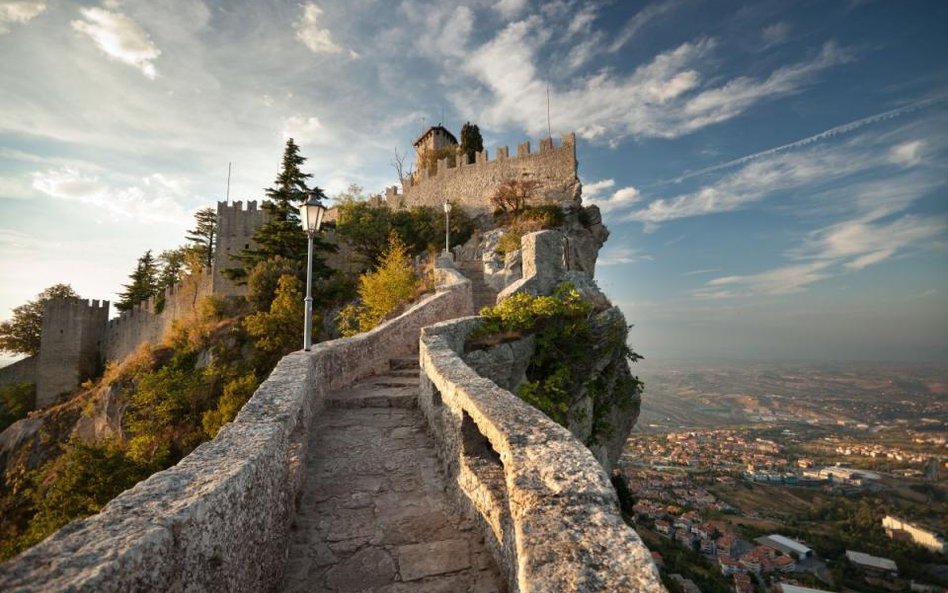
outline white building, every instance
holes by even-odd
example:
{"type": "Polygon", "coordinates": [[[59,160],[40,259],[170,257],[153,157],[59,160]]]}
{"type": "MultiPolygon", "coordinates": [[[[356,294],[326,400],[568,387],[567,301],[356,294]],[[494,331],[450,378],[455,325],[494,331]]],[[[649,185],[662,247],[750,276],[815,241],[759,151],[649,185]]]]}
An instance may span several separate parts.
{"type": "Polygon", "coordinates": [[[807,559],[812,557],[813,553],[811,549],[799,542],[790,538],[777,534],[759,537],[755,540],[758,544],[772,548],[788,554],[795,554],[798,559],[802,560],[807,559]]]}
{"type": "Polygon", "coordinates": [[[902,520],[893,516],[885,516],[882,521],[882,525],[886,532],[887,536],[893,539],[906,538],[916,544],[938,553],[948,553],[948,544],[939,536],[933,531],[927,530],[902,520]]]}
{"type": "Polygon", "coordinates": [[[846,550],[846,556],[849,562],[861,568],[876,572],[888,573],[895,577],[898,573],[897,565],[893,560],[874,556],[864,553],[856,551],[846,550]]]}

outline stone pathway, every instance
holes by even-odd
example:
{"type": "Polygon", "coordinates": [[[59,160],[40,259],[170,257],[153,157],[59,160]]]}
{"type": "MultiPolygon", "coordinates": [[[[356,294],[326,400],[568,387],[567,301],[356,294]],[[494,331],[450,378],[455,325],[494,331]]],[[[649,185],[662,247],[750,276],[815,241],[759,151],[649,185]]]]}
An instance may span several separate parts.
{"type": "Polygon", "coordinates": [[[314,421],[309,442],[309,453],[300,505],[292,527],[289,559],[282,589],[286,593],[349,592],[410,593],[502,593],[507,590],[483,541],[471,522],[459,514],[445,490],[445,480],[423,417],[416,407],[418,384],[417,359],[406,359],[410,364],[393,362],[393,371],[386,375],[373,377],[329,396],[324,413],[314,421]]]}
{"type": "Polygon", "coordinates": [[[457,269],[472,282],[472,292],[475,314],[477,314],[484,306],[495,306],[498,292],[490,287],[484,280],[484,265],[482,261],[475,261],[466,260],[456,262],[457,269]]]}

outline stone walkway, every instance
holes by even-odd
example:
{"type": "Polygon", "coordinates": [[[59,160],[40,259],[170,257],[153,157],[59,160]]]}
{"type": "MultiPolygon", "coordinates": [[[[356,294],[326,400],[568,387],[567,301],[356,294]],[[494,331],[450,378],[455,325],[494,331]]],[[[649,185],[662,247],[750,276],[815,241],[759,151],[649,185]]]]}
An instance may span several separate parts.
{"type": "Polygon", "coordinates": [[[393,370],[387,375],[373,377],[329,396],[326,409],[314,422],[308,446],[309,454],[299,508],[292,527],[290,553],[282,590],[286,593],[351,592],[408,593],[503,593],[506,589],[490,555],[470,521],[460,515],[445,490],[445,479],[421,414],[416,407],[418,384],[417,360],[410,361],[415,370],[393,370]]]}

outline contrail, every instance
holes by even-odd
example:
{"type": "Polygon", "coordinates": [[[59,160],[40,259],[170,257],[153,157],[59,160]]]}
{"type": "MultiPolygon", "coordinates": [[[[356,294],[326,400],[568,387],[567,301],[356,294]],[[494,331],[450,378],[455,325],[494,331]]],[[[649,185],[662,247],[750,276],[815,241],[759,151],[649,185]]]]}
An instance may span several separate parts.
{"type": "Polygon", "coordinates": [[[894,118],[945,100],[948,95],[941,95],[932,98],[926,99],[901,107],[873,115],[834,127],[814,135],[780,146],[772,148],[730,161],[687,173],[668,181],[660,182],[656,185],[664,185],[670,183],[678,183],[686,179],[723,169],[737,166],[762,157],[800,147],[842,134],[850,132],[867,125],[894,118]]]}

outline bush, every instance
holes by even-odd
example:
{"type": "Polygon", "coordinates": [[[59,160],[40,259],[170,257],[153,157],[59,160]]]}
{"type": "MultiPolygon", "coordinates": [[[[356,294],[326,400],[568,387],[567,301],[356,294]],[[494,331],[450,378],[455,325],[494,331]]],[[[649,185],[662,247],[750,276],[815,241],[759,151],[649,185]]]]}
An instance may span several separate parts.
{"type": "Polygon", "coordinates": [[[202,418],[202,425],[208,438],[214,438],[223,425],[232,421],[243,406],[253,394],[260,383],[254,373],[248,373],[226,384],[223,393],[215,409],[205,412],[202,418]]]}
{"type": "Polygon", "coordinates": [[[491,198],[491,203],[495,209],[495,214],[506,213],[516,213],[520,212],[527,206],[527,202],[532,198],[535,191],[539,184],[535,181],[529,180],[510,180],[499,186],[491,198]]]}
{"type": "Polygon", "coordinates": [[[18,420],[26,417],[28,413],[35,408],[35,383],[23,382],[0,387],[0,432],[18,420]]]}
{"type": "Polygon", "coordinates": [[[358,289],[360,304],[344,307],[337,317],[338,326],[344,337],[367,331],[379,325],[388,314],[399,306],[413,299],[417,293],[420,281],[413,269],[406,245],[393,233],[390,237],[389,245],[381,259],[381,263],[375,271],[360,276],[358,289]]]}
{"type": "Polygon", "coordinates": [[[244,321],[244,325],[249,334],[254,337],[256,347],[263,352],[281,357],[300,348],[303,332],[304,305],[303,301],[302,284],[294,275],[282,275],[279,280],[276,295],[268,311],[262,311],[249,316],[244,321]]]}

